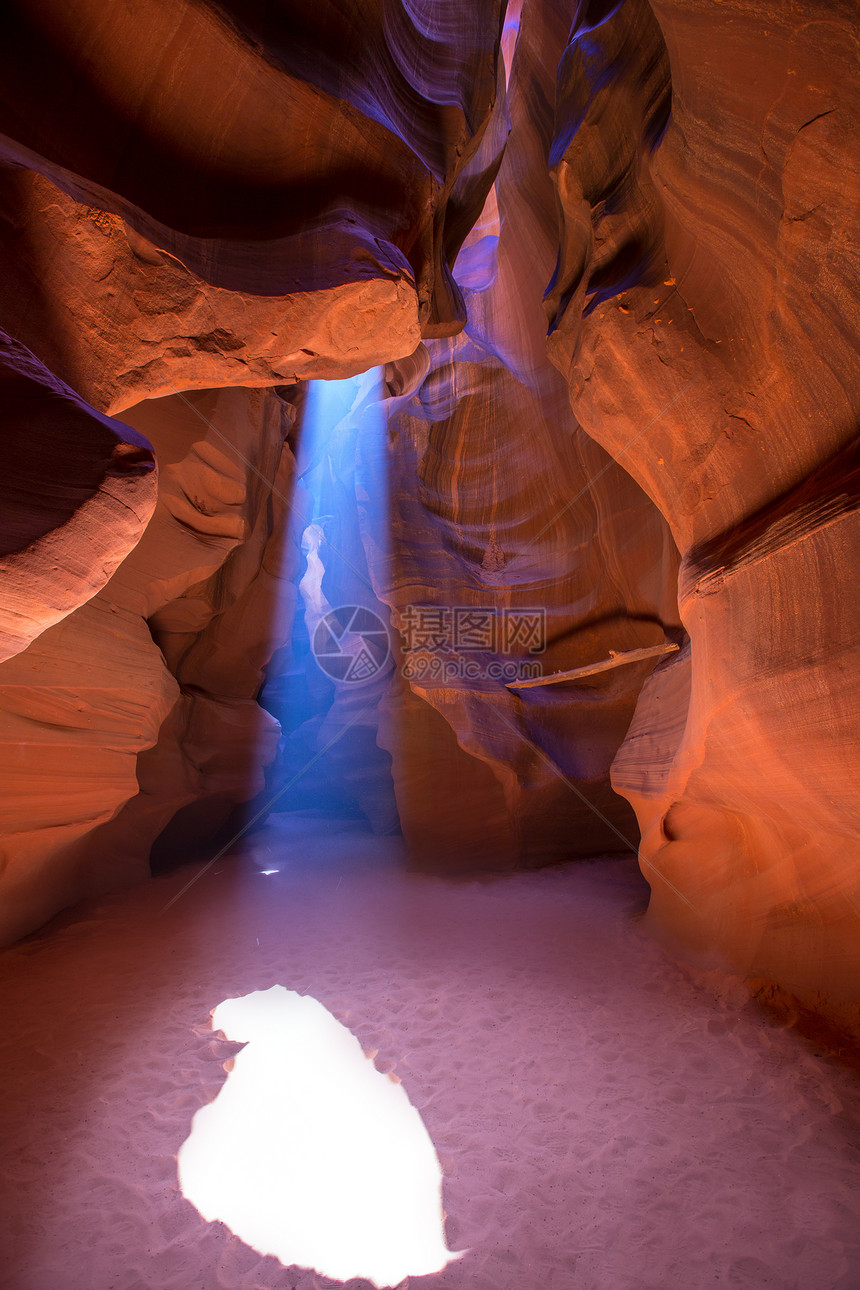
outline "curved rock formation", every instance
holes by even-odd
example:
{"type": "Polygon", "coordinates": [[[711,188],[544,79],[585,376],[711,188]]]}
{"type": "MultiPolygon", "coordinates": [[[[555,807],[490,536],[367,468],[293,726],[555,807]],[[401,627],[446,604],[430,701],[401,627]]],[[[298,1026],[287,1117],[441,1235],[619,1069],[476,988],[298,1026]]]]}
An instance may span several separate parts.
{"type": "MultiPolygon", "coordinates": [[[[277,242],[261,240],[254,254],[265,255],[266,274],[252,264],[228,286],[207,272],[208,245],[198,239],[181,248],[186,261],[164,248],[169,239],[152,242],[118,214],[74,200],[47,178],[31,170],[0,167],[0,199],[8,220],[0,225],[0,255],[9,266],[1,293],[5,326],[95,407],[117,414],[143,399],[160,397],[179,389],[289,384],[301,378],[344,376],[414,349],[420,338],[415,280],[407,263],[392,248],[348,228],[295,237],[300,272],[280,271],[277,242]]],[[[247,248],[237,246],[240,267],[247,248]]],[[[211,240],[212,254],[224,244],[211,240]]]]}
{"type": "MultiPolygon", "coordinates": [[[[500,0],[482,0],[467,11],[416,4],[329,5],[309,23],[294,3],[263,13],[249,4],[89,5],[77,10],[42,1],[10,5],[3,16],[0,103],[0,323],[43,387],[43,456],[64,476],[36,493],[26,469],[11,480],[35,530],[23,533],[13,505],[7,544],[14,612],[10,651],[91,598],[139,537],[154,502],[153,458],[130,430],[124,439],[103,415],[180,390],[230,386],[287,386],[301,378],[343,376],[411,353],[421,334],[447,334],[462,324],[462,304],[448,269],[492,179],[469,166],[492,110],[501,14],[500,0]],[[367,54],[343,68],[342,50],[367,54]]],[[[280,497],[292,486],[290,453],[282,454],[284,403],[239,393],[190,403],[209,420],[174,459],[173,431],[189,410],[161,404],[129,413],[149,426],[166,471],[154,525],[103,594],[42,635],[0,680],[8,717],[6,754],[24,737],[36,799],[23,789],[6,822],[6,936],[20,934],[75,896],[139,875],[158,831],[183,807],[189,831],[204,834],[259,788],[276,729],[255,701],[263,665],[283,636],[272,606],[284,600],[280,497]],[[49,804],[45,787],[69,757],[89,793],[49,804]],[[83,694],[75,719],[48,733],[51,703],[78,690],[83,694]],[[99,625],[110,622],[112,669],[93,664],[99,625]],[[135,699],[126,706],[117,689],[121,658],[135,699]],[[147,699],[145,720],[137,709],[137,675],[147,699]]],[[[15,453],[22,423],[9,405],[15,453]]]]}
{"type": "Polygon", "coordinates": [[[631,733],[613,768],[613,784],[635,805],[643,832],[643,865],[653,889],[649,920],[686,949],[750,977],[774,980],[805,1004],[857,1024],[860,868],[853,668],[858,639],[856,609],[843,580],[857,539],[854,450],[860,390],[855,348],[860,314],[860,258],[854,233],[860,195],[856,143],[860,100],[855,9],[849,4],[687,4],[629,1],[598,13],[582,5],[561,70],[554,174],[564,216],[562,252],[550,302],[555,318],[550,354],[570,381],[574,408],[587,431],[633,474],[667,517],[682,553],[680,612],[691,639],[690,653],[662,664],[644,689],[631,733]]]}
{"type": "Polygon", "coordinates": [[[0,330],[0,473],[4,491],[0,546],[0,660],[18,653],[46,628],[94,595],[140,538],[156,504],[155,459],[149,442],[130,428],[100,414],[48,370],[26,348],[0,330]]]}
{"type": "MultiPolygon", "coordinates": [[[[396,673],[383,702],[379,741],[390,752],[399,815],[413,861],[437,869],[507,868],[637,847],[636,821],[609,784],[609,768],[629,725],[650,661],[581,684],[514,694],[504,685],[525,667],[551,672],[604,658],[610,648],[630,649],[682,635],[676,607],[677,553],[664,520],[631,478],[579,430],[569,408],[566,386],[547,360],[541,294],[555,255],[554,193],[547,173],[554,69],[568,32],[561,13],[534,11],[542,22],[523,26],[510,72],[509,104],[501,91],[475,167],[497,176],[481,218],[467,238],[454,269],[467,305],[468,322],[458,338],[427,340],[424,352],[387,368],[388,401],[355,410],[362,537],[370,577],[402,646],[396,673]],[[381,414],[388,420],[382,446],[376,420],[381,414]]],[[[337,584],[340,561],[321,552],[329,575],[337,584]]]]}
{"type": "Polygon", "coordinates": [[[147,402],[128,414],[153,443],[161,463],[158,505],[142,539],[99,593],[0,668],[0,763],[7,788],[2,827],[3,896],[0,939],[13,940],[76,898],[140,880],[149,873],[150,849],[175,818],[167,845],[180,858],[193,858],[240,802],[253,798],[261,790],[263,765],[274,755],[278,727],[256,702],[265,663],[290,632],[293,578],[299,554],[283,547],[294,460],[284,438],[293,421],[290,407],[271,393],[230,389],[147,402]]]}
{"type": "MultiPolygon", "coordinates": [[[[388,418],[382,438],[364,426],[341,475],[343,540],[359,544],[368,600],[320,561],[319,605],[342,593],[387,609],[404,635],[418,610],[437,614],[443,630],[419,676],[411,648],[353,746],[371,756],[377,726],[411,845],[455,867],[477,859],[501,868],[635,844],[634,807],[653,896],[649,918],[675,945],[859,1027],[860,855],[855,681],[858,628],[850,577],[857,536],[860,293],[857,26],[854,0],[621,0],[525,0],[505,7],[500,0],[321,0],[311,13],[293,0],[142,0],[137,4],[16,0],[5,8],[0,56],[0,303],[4,452],[7,653],[30,646],[0,667],[9,804],[2,852],[7,937],[28,929],[75,896],[143,874],[148,856],[184,855],[258,792],[279,731],[255,701],[270,657],[287,649],[302,560],[299,530],[287,520],[296,468],[290,445],[299,382],[386,366],[384,399],[368,395],[358,413],[388,418]],[[595,674],[585,684],[510,693],[497,669],[513,660],[566,670],[669,638],[683,647],[665,660],[595,674]],[[533,610],[546,618],[546,653],[526,634],[476,647],[453,640],[453,611],[506,623],[533,610]],[[158,508],[142,540],[156,485],[150,442],[162,468],[158,508]]],[[[351,795],[370,818],[391,823],[384,793],[374,796],[365,755],[351,795]]],[[[344,698],[318,716],[314,738],[355,714],[344,698]]]]}
{"type": "MultiPolygon", "coordinates": [[[[43,173],[78,202],[122,216],[135,231],[216,287],[272,296],[317,290],[362,278],[413,276],[424,327],[447,333],[463,320],[447,264],[472,221],[464,217],[462,184],[449,217],[445,209],[493,106],[501,0],[477,0],[466,9],[454,3],[365,0],[347,7],[326,2],[310,15],[294,1],[262,8],[246,1],[165,4],[152,0],[133,8],[90,0],[71,11],[58,0],[11,4],[4,17],[0,134],[6,138],[0,156],[43,173]]],[[[465,206],[480,209],[482,195],[471,192],[465,206]]]]}

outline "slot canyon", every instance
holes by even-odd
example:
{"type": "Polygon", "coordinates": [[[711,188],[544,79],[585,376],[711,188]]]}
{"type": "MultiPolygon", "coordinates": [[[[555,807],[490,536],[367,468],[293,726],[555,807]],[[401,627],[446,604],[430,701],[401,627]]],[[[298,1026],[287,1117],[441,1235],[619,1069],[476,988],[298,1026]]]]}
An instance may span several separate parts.
{"type": "Polygon", "coordinates": [[[858,1290],[860,1283],[860,602],[860,11],[857,0],[317,0],[309,14],[298,0],[9,0],[0,14],[0,767],[0,921],[5,1165],[0,1284],[14,1290],[407,1290],[858,1290]]]}

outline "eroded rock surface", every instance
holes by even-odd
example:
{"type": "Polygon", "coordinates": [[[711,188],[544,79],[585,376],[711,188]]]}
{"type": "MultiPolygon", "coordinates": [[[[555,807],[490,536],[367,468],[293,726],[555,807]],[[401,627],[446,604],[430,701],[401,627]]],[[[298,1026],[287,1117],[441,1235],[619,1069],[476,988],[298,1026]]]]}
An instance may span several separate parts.
{"type": "MultiPolygon", "coordinates": [[[[462,303],[448,268],[482,204],[491,178],[470,165],[492,111],[501,16],[499,0],[469,6],[330,5],[309,20],[296,4],[261,13],[254,5],[90,5],[74,13],[50,1],[12,6],[4,13],[0,102],[0,316],[21,385],[19,355],[41,385],[40,490],[32,487],[30,462],[6,478],[15,489],[6,546],[11,596],[10,653],[49,628],[0,682],[9,716],[5,747],[10,757],[23,739],[40,794],[66,759],[87,787],[86,808],[23,793],[9,803],[4,854],[8,900],[4,935],[20,935],[73,897],[141,874],[154,838],[174,819],[172,849],[181,854],[258,790],[278,732],[256,701],[264,664],[283,637],[278,615],[291,612],[293,557],[280,512],[293,484],[280,397],[214,394],[188,406],[163,401],[177,391],[237,386],[286,387],[300,379],[341,376],[410,354],[424,334],[448,334],[462,325],[462,303]],[[160,400],[128,414],[151,428],[164,472],[158,510],[144,541],[97,601],[89,600],[138,540],[156,499],[151,452],[105,418],[145,400],[160,400]],[[47,715],[55,697],[81,688],[80,718],[53,729],[47,715]],[[148,696],[143,720],[136,697],[117,715],[117,678],[124,659],[127,688],[148,696]],[[110,622],[112,666],[100,671],[98,635],[110,622]],[[123,732],[110,758],[98,752],[118,721],[123,732]],[[20,501],[33,531],[21,531],[20,501]]],[[[13,453],[28,429],[7,399],[13,453]]]]}
{"type": "Polygon", "coordinates": [[[626,733],[649,662],[580,684],[513,693],[505,685],[532,667],[550,673],[683,634],[676,609],[677,553],[665,520],[628,474],[576,427],[565,383],[547,359],[541,296],[555,257],[555,198],[547,170],[555,67],[568,31],[562,14],[548,9],[541,22],[525,23],[513,56],[519,14],[509,11],[509,35],[503,47],[510,70],[509,94],[501,84],[494,115],[473,166],[496,177],[480,219],[467,239],[454,267],[469,317],[460,337],[430,339],[410,359],[386,367],[384,398],[369,392],[326,445],[329,475],[349,481],[319,550],[327,603],[367,603],[389,617],[399,649],[379,711],[378,741],[389,753],[400,820],[414,864],[457,872],[531,865],[637,847],[636,820],[609,784],[609,767],[626,733]],[[366,567],[377,604],[344,566],[343,551],[366,567]],[[357,533],[344,518],[356,504],[361,515],[357,533]]]}
{"type": "Polygon", "coordinates": [[[142,535],[156,501],[155,459],[149,442],[130,428],[99,413],[53,374],[24,346],[0,331],[0,476],[4,493],[0,546],[0,660],[15,655],[40,633],[95,594],[142,535]]]}
{"type": "Polygon", "coordinates": [[[458,178],[482,132],[494,99],[501,0],[477,0],[465,8],[451,0],[404,4],[366,0],[347,6],[327,3],[310,15],[296,2],[262,8],[245,0],[200,4],[184,0],[167,7],[153,0],[132,9],[90,1],[72,12],[58,0],[12,5],[5,17],[0,127],[5,158],[44,174],[79,202],[120,215],[134,230],[214,286],[268,297],[317,290],[360,279],[412,277],[424,326],[450,332],[463,319],[448,264],[482,204],[483,194],[458,178]]]}
{"type": "Polygon", "coordinates": [[[3,314],[7,327],[94,406],[116,414],[145,398],[156,398],[180,389],[279,385],[310,377],[337,378],[412,351],[419,341],[418,302],[413,274],[401,255],[348,226],[296,237],[301,276],[278,265],[279,243],[265,240],[267,275],[254,265],[225,281],[207,270],[208,259],[222,244],[197,240],[186,262],[164,248],[167,238],[152,242],[119,214],[75,200],[44,175],[28,170],[0,166],[0,199],[7,221],[0,224],[0,254],[9,266],[4,285],[3,314]]]}
{"type": "Polygon", "coordinates": [[[152,845],[178,815],[163,844],[176,860],[196,857],[239,803],[253,798],[263,786],[263,768],[273,755],[279,728],[256,702],[264,665],[290,631],[297,552],[283,545],[294,461],[285,437],[293,422],[291,407],[272,393],[229,389],[149,401],[128,414],[154,445],[161,463],[158,505],[142,539],[99,593],[0,668],[0,761],[8,791],[4,801],[2,840],[4,895],[0,937],[12,940],[79,896],[125,885],[147,875],[152,845]]]}
{"type": "MultiPolygon", "coordinates": [[[[255,701],[269,658],[287,645],[301,567],[300,531],[284,514],[294,487],[292,386],[385,364],[385,437],[358,436],[344,521],[377,603],[402,632],[413,608],[546,614],[546,671],[669,639],[684,647],[658,665],[615,670],[583,686],[512,695],[497,678],[393,671],[361,740],[385,745],[403,827],[412,845],[457,868],[473,860],[503,868],[636,843],[634,807],[652,893],[650,923],[685,951],[777,988],[848,1026],[857,1025],[860,965],[855,563],[860,325],[857,14],[851,1],[691,0],[508,4],[493,0],[254,5],[251,1],[127,5],[40,0],[7,6],[0,57],[0,324],[5,330],[7,653],[30,646],[0,668],[9,801],[4,842],[5,936],[20,934],[78,895],[142,875],[152,846],[181,856],[258,792],[279,731],[255,701]],[[161,467],[160,504],[142,540],[156,485],[149,442],[161,467]]],[[[363,776],[353,794],[381,821],[387,809],[363,776]]],[[[483,664],[531,655],[522,639],[513,653],[487,649],[483,664]]]]}
{"type": "Polygon", "coordinates": [[[554,173],[565,218],[559,272],[550,303],[556,319],[549,352],[570,382],[573,404],[584,427],[636,477],[667,518],[683,555],[679,607],[691,640],[690,653],[661,665],[644,689],[629,738],[614,766],[613,783],[635,805],[643,831],[643,860],[653,891],[649,920],[686,949],[748,976],[773,979],[807,1005],[856,1022],[860,961],[856,700],[853,676],[858,640],[856,602],[846,578],[859,537],[854,479],[860,380],[856,351],[860,306],[856,220],[860,197],[856,10],[852,5],[688,4],[628,2],[592,21],[582,8],[562,65],[554,173]]]}

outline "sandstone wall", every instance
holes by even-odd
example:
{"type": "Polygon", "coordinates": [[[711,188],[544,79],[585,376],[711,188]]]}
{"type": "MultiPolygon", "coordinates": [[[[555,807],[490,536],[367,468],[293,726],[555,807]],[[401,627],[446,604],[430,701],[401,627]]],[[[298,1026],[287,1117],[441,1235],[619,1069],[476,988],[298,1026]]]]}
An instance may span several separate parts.
{"type": "Polygon", "coordinates": [[[466,11],[411,4],[324,5],[310,18],[294,3],[263,13],[254,4],[66,4],[41,0],[6,8],[0,44],[0,321],[4,338],[4,594],[0,614],[7,654],[29,647],[0,667],[0,744],[8,771],[1,842],[2,937],[19,936],[77,897],[144,874],[151,845],[169,824],[166,846],[181,857],[258,791],[278,732],[256,701],[264,665],[289,632],[296,555],[283,514],[293,483],[293,459],[283,440],[292,420],[283,397],[230,387],[289,387],[301,379],[347,375],[411,354],[422,335],[447,335],[462,325],[462,302],[448,267],[482,204],[491,178],[470,165],[492,112],[501,17],[499,0],[481,0],[466,11]],[[145,435],[109,418],[120,412],[145,435]]]}
{"type": "Polygon", "coordinates": [[[856,661],[859,625],[851,572],[860,535],[854,498],[860,377],[856,340],[860,323],[857,18],[853,4],[715,3],[630,0],[610,11],[582,5],[561,67],[553,171],[563,215],[559,268],[550,298],[552,359],[567,378],[576,414],[589,433],[629,470],[664,513],[681,551],[680,606],[691,648],[659,669],[645,687],[628,740],[613,767],[613,784],[635,806],[643,832],[643,868],[653,888],[649,922],[688,953],[779,984],[807,1005],[856,1024],[860,963],[856,661]]]}
{"type": "Polygon", "coordinates": [[[411,606],[545,611],[548,671],[670,638],[684,647],[660,666],[617,669],[586,685],[512,695],[502,684],[393,673],[376,717],[410,844],[455,869],[475,860],[505,868],[637,843],[652,889],[649,923],[682,950],[857,1026],[860,967],[855,561],[860,324],[857,21],[854,0],[622,0],[525,0],[506,7],[497,0],[360,0],[360,4],[116,3],[31,0],[6,7],[0,51],[0,416],[3,420],[0,735],[5,778],[1,934],[18,936],[74,898],[142,875],[152,843],[181,856],[257,793],[278,731],[255,701],[268,659],[288,641],[300,552],[286,513],[295,472],[293,386],[385,365],[383,452],[358,435],[350,516],[376,599],[401,629],[411,606]]]}

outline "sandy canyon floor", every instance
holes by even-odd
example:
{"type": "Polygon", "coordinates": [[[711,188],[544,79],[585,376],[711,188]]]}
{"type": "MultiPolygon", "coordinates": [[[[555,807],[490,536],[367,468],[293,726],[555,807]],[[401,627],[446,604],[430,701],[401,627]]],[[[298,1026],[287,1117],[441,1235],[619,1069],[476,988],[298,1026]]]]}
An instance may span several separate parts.
{"type": "Polygon", "coordinates": [[[648,893],[632,861],[602,860],[496,880],[453,882],[406,873],[400,840],[277,817],[165,908],[197,871],[186,868],[125,893],[82,905],[1,956],[4,1215],[0,1283],[16,1290],[308,1290],[343,1284],[258,1254],[219,1223],[206,1223],[178,1189],[176,1157],[197,1110],[215,1097],[227,1078],[222,1065],[237,1049],[211,1031],[209,1012],[224,999],[279,984],[318,1000],[372,1051],[378,1070],[396,1074],[423,1119],[443,1166],[447,1245],[470,1252],[440,1273],[402,1283],[421,1290],[856,1290],[860,1283],[860,1082],[854,1072],[821,1057],[810,1043],[761,1014],[731,980],[693,975],[666,955],[637,928],[648,893]]]}

